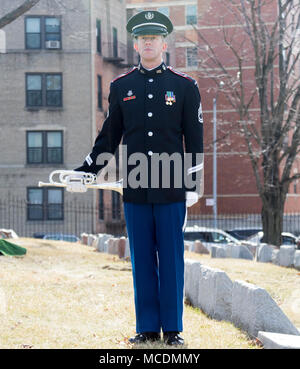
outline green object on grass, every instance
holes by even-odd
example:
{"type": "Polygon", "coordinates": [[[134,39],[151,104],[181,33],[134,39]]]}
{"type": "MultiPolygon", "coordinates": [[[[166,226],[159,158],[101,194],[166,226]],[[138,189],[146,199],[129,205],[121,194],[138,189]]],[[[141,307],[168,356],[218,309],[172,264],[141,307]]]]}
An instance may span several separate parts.
{"type": "Polygon", "coordinates": [[[7,241],[4,239],[0,239],[0,254],[13,256],[20,255],[25,255],[27,251],[25,248],[19,246],[7,241]]]}

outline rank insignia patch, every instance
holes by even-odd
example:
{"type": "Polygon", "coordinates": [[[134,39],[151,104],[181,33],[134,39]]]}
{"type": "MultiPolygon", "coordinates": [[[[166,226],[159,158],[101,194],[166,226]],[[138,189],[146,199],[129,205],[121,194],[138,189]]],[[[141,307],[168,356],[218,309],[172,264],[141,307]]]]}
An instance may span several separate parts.
{"type": "Polygon", "coordinates": [[[167,91],[165,95],[166,106],[167,105],[171,105],[176,102],[176,99],[174,94],[173,91],[167,91]]]}

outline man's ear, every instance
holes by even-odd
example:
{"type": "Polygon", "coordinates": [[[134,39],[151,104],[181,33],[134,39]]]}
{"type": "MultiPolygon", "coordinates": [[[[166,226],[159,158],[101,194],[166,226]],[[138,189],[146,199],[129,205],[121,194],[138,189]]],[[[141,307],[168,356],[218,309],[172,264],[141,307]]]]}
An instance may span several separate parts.
{"type": "Polygon", "coordinates": [[[164,41],[163,47],[163,51],[166,51],[167,50],[168,44],[164,41]]]}
{"type": "Polygon", "coordinates": [[[134,42],[133,46],[136,52],[138,52],[138,46],[136,42],[134,40],[134,42]]]}

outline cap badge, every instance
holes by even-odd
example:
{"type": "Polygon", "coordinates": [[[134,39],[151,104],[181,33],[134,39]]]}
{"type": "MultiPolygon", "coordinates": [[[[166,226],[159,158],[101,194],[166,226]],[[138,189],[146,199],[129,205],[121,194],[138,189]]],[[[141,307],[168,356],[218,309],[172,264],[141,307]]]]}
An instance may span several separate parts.
{"type": "Polygon", "coordinates": [[[145,14],[145,18],[148,20],[152,20],[154,17],[154,13],[150,12],[148,12],[145,14]]]}
{"type": "Polygon", "coordinates": [[[127,96],[132,96],[133,94],[132,90],[130,90],[127,92],[127,96]]]}
{"type": "Polygon", "coordinates": [[[165,95],[166,106],[167,105],[171,105],[176,102],[176,99],[173,91],[167,91],[165,95]]]}

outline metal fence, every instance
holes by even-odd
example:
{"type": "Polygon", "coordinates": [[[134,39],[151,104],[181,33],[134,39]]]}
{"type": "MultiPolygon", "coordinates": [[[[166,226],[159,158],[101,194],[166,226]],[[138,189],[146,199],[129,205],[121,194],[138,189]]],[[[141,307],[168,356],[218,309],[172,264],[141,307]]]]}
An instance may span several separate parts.
{"type": "Polygon", "coordinates": [[[23,199],[0,199],[0,228],[13,229],[20,237],[41,237],[46,234],[64,234],[73,235],[80,237],[81,233],[109,233],[117,236],[126,235],[126,227],[124,219],[122,203],[119,207],[105,206],[98,206],[95,202],[89,201],[66,201],[62,204],[53,205],[53,204],[34,205],[29,203],[23,199]]]}
{"type": "MultiPolygon", "coordinates": [[[[10,199],[0,199],[0,228],[13,229],[19,236],[26,237],[41,237],[45,234],[52,234],[56,233],[74,235],[80,237],[81,233],[108,233],[117,236],[127,236],[126,227],[122,202],[108,206],[100,206],[96,203],[91,201],[86,201],[82,202],[74,200],[69,202],[66,201],[59,207],[43,205],[43,209],[36,209],[24,199],[10,199]],[[31,219],[37,217],[42,219],[31,219]]],[[[248,214],[220,214],[217,219],[217,228],[225,230],[229,230],[239,228],[262,228],[261,219],[260,214],[248,214]]],[[[215,227],[215,222],[212,215],[202,214],[197,213],[197,207],[188,208],[187,226],[196,225],[207,227],[215,227]]],[[[284,214],[283,230],[298,235],[300,234],[300,214],[284,214]]]]}
{"type": "MultiPolygon", "coordinates": [[[[248,214],[244,213],[234,214],[226,213],[228,214],[219,214],[215,222],[212,215],[203,215],[195,214],[193,215],[190,211],[187,222],[187,226],[197,225],[200,226],[214,228],[216,223],[216,227],[225,231],[227,230],[251,228],[258,229],[262,229],[261,214],[248,214]]],[[[296,235],[296,236],[300,235],[300,213],[288,214],[284,214],[283,219],[283,232],[290,232],[296,235]]]]}

